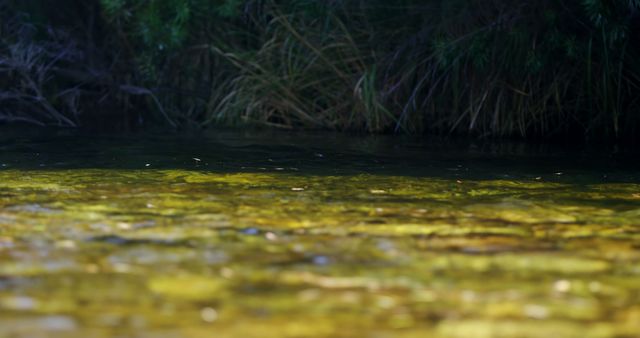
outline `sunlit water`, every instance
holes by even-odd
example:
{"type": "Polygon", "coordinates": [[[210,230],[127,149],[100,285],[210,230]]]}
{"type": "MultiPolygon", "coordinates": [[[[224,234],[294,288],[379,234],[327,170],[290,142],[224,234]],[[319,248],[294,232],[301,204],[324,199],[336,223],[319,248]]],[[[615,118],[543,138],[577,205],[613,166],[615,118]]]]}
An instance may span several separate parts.
{"type": "Polygon", "coordinates": [[[378,337],[640,337],[640,173],[630,154],[551,150],[509,145],[459,145],[397,138],[374,138],[313,134],[309,135],[217,133],[207,137],[139,136],[119,138],[76,136],[43,137],[4,135],[0,144],[0,337],[83,337],[378,337]]]}

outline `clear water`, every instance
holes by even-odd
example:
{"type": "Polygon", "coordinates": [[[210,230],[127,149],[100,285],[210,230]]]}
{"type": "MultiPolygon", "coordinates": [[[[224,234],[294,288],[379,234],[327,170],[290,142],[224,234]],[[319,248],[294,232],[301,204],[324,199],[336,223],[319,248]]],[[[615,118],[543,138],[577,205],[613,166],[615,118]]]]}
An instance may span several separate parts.
{"type": "Polygon", "coordinates": [[[244,337],[638,337],[640,333],[640,170],[632,154],[537,148],[514,145],[461,145],[387,137],[351,137],[328,134],[243,134],[228,132],[190,138],[167,135],[120,137],[18,135],[4,132],[0,145],[0,337],[244,337]]]}

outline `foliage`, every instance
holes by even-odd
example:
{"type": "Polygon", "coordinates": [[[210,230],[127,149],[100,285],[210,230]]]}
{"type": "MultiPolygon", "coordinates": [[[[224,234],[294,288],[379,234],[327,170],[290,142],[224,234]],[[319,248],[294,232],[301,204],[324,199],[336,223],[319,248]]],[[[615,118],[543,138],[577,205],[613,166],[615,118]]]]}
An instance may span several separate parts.
{"type": "Polygon", "coordinates": [[[146,111],[158,111],[155,120],[178,126],[253,123],[288,128],[308,128],[376,132],[445,133],[532,137],[575,136],[581,138],[634,138],[640,126],[638,94],[640,87],[640,0],[591,0],[519,2],[500,0],[411,0],[389,1],[231,0],[94,0],[100,11],[102,50],[107,56],[111,77],[118,88],[144,88],[119,95],[125,107],[147,107],[146,111]]]}

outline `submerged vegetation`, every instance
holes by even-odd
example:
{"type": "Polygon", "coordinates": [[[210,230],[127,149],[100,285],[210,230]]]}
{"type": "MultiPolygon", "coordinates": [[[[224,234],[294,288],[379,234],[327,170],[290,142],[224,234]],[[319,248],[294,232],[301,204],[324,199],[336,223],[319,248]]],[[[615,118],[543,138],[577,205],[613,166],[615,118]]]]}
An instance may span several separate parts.
{"type": "Polygon", "coordinates": [[[640,0],[552,0],[519,2],[500,0],[309,1],[305,0],[102,0],[80,1],[6,0],[1,8],[0,73],[0,120],[71,126],[106,125],[134,128],[156,123],[176,128],[250,123],[277,127],[379,132],[466,134],[477,136],[570,137],[577,139],[620,139],[637,141],[640,123],[640,0]]]}

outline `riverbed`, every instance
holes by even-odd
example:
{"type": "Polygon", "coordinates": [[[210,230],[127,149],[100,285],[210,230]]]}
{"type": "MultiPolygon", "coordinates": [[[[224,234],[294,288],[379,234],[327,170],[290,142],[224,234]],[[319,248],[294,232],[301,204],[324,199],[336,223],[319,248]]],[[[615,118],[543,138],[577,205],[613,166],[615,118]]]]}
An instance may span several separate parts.
{"type": "Polygon", "coordinates": [[[421,337],[452,338],[483,337],[637,337],[640,333],[640,167],[631,152],[461,141],[453,142],[395,137],[370,137],[317,133],[214,132],[196,137],[165,135],[94,136],[65,132],[54,135],[3,135],[0,147],[0,337],[83,337],[196,337],[421,337]]]}

